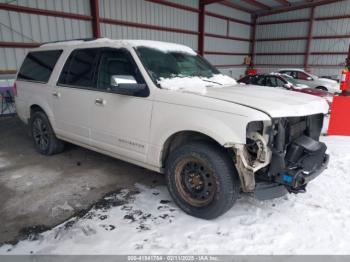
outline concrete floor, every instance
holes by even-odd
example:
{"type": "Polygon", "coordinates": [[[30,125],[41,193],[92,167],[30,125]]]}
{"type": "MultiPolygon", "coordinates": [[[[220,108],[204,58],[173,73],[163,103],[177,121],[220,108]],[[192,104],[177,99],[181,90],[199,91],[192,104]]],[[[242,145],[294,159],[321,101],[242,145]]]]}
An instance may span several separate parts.
{"type": "Polygon", "coordinates": [[[155,184],[164,184],[164,176],[104,155],[69,144],[64,152],[54,156],[42,156],[35,151],[25,125],[16,117],[0,117],[0,239],[0,244],[8,242],[14,242],[20,238],[23,231],[33,226],[45,227],[49,228],[61,223],[78,212],[86,209],[107,193],[124,188],[133,188],[135,183],[148,185],[155,184]]]}

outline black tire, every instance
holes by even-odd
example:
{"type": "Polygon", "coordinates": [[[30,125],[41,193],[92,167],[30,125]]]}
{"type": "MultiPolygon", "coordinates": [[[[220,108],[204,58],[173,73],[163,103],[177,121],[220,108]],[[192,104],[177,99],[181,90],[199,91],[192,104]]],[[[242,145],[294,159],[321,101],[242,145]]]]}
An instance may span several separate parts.
{"type": "Polygon", "coordinates": [[[213,219],[223,214],[231,208],[237,199],[239,194],[240,184],[237,173],[232,160],[224,149],[212,143],[201,141],[195,141],[179,147],[171,152],[166,163],[166,180],[168,189],[175,203],[185,212],[193,216],[205,219],[213,219]],[[194,163],[197,163],[198,169],[194,163]]]}
{"type": "Polygon", "coordinates": [[[326,87],[322,86],[319,86],[317,87],[315,88],[317,89],[325,91],[329,91],[328,90],[326,87]]]}
{"type": "Polygon", "coordinates": [[[33,141],[35,149],[41,154],[46,155],[51,155],[59,153],[64,150],[64,142],[58,139],[55,134],[52,128],[48,118],[44,112],[40,111],[35,111],[32,115],[30,119],[30,131],[33,141]]]}

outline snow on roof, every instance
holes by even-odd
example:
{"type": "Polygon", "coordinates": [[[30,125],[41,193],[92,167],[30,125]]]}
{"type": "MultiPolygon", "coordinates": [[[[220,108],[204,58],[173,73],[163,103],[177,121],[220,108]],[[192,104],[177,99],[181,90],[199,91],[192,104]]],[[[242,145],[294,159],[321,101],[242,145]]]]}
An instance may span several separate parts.
{"type": "Polygon", "coordinates": [[[196,52],[189,47],[184,45],[173,43],[159,41],[145,40],[131,40],[127,39],[123,40],[115,40],[107,38],[99,38],[95,40],[79,40],[63,41],[43,44],[41,47],[46,47],[69,46],[79,46],[77,45],[90,46],[96,44],[111,44],[115,43],[116,44],[134,47],[140,47],[140,46],[152,48],[157,49],[161,51],[168,52],[179,52],[188,53],[196,56],[196,52]]]}
{"type": "Polygon", "coordinates": [[[278,71],[282,71],[283,69],[283,71],[287,70],[294,71],[302,71],[302,72],[306,71],[300,68],[281,68],[279,69],[278,70],[278,71]]]}
{"type": "Polygon", "coordinates": [[[142,47],[140,46],[146,47],[153,48],[166,52],[181,52],[188,53],[196,56],[196,52],[189,47],[184,45],[166,42],[159,41],[145,40],[121,40],[126,42],[135,47],[142,47]]]}

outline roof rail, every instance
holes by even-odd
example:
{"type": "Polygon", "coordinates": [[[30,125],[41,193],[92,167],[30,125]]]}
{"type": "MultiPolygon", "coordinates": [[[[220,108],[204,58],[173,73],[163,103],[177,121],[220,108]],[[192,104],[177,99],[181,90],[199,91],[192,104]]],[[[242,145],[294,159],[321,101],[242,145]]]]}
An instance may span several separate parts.
{"type": "Polygon", "coordinates": [[[56,43],[58,43],[63,42],[61,43],[72,41],[93,41],[98,39],[100,38],[77,38],[73,39],[61,40],[46,42],[42,43],[40,46],[47,44],[56,43]]]}

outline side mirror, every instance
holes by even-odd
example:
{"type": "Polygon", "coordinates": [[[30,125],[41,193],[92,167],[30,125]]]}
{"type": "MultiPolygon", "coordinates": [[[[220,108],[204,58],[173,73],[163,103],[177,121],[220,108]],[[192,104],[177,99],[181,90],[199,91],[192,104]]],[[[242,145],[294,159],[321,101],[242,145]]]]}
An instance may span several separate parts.
{"type": "Polygon", "coordinates": [[[112,75],[111,78],[110,85],[114,87],[120,86],[118,85],[120,84],[137,84],[137,82],[135,78],[131,75],[112,75]]]}
{"type": "Polygon", "coordinates": [[[282,86],[286,89],[290,90],[291,89],[291,85],[287,84],[285,84],[282,86]]]}
{"type": "Polygon", "coordinates": [[[138,84],[136,80],[133,76],[129,75],[115,75],[111,76],[111,81],[110,86],[112,87],[108,90],[113,93],[132,96],[137,96],[144,97],[148,95],[148,91],[147,86],[146,84],[138,84]]]}
{"type": "Polygon", "coordinates": [[[306,80],[311,81],[314,79],[311,77],[307,77],[306,80]]]}

